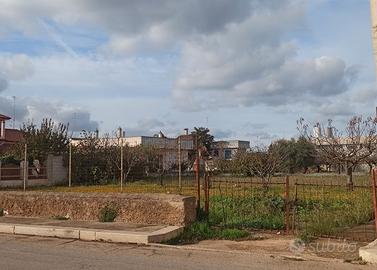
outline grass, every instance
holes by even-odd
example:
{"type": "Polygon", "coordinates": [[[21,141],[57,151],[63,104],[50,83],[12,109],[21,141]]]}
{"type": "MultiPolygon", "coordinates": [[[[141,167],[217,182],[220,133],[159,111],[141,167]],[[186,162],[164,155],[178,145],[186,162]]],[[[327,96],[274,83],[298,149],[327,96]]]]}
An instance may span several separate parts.
{"type": "Polygon", "coordinates": [[[250,234],[248,231],[240,229],[232,228],[224,228],[212,226],[208,222],[204,221],[197,221],[185,228],[184,232],[176,238],[168,241],[165,243],[172,244],[183,244],[194,243],[202,240],[213,239],[231,240],[235,240],[248,237],[250,234]]]}

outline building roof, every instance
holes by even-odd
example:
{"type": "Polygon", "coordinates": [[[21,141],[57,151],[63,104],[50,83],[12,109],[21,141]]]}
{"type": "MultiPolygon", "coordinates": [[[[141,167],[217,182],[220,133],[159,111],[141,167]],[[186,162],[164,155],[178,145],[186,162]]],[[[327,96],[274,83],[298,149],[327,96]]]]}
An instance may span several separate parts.
{"type": "Polygon", "coordinates": [[[0,115],[0,120],[10,120],[11,118],[11,117],[1,114],[0,115]]]}
{"type": "Polygon", "coordinates": [[[23,135],[22,131],[15,129],[5,129],[5,141],[15,143],[21,141],[23,139],[23,135]]]}

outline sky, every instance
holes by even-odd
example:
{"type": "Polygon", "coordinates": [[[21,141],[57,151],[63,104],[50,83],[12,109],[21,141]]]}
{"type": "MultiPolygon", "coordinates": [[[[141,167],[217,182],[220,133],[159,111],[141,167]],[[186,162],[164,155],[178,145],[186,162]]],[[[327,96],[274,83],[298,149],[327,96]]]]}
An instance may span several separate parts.
{"type": "Polygon", "coordinates": [[[0,0],[0,113],[13,116],[13,96],[15,96],[16,126],[28,121],[38,122],[43,118],[52,118],[56,121],[67,123],[72,131],[99,129],[102,134],[111,133],[121,125],[128,136],[139,135],[153,135],[160,130],[169,136],[175,136],[195,126],[207,126],[217,139],[233,139],[250,140],[252,144],[267,143],[280,138],[297,137],[297,120],[302,117],[310,123],[326,123],[329,118],[339,127],[354,115],[373,116],[377,103],[374,59],[372,51],[369,0],[189,0],[185,1],[167,0],[54,0],[0,0]]]}

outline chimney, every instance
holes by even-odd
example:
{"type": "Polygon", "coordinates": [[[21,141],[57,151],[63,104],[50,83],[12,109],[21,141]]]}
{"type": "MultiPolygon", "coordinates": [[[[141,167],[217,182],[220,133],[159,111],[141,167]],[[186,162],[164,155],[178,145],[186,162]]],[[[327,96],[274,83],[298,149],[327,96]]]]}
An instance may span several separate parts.
{"type": "Polygon", "coordinates": [[[116,133],[117,137],[118,138],[122,138],[123,132],[121,127],[119,127],[117,131],[117,135],[116,133]]]}
{"type": "MultiPolygon", "coordinates": [[[[188,128],[186,128],[184,129],[185,133],[183,134],[188,135],[189,135],[188,128]]],[[[377,111],[377,108],[376,109],[377,111]]]]}

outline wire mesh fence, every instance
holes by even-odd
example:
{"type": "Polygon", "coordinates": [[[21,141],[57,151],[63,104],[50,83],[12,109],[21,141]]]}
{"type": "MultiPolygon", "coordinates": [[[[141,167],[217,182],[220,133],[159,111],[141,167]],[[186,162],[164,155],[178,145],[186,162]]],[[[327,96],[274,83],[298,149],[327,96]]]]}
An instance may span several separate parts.
{"type": "Polygon", "coordinates": [[[276,230],[297,234],[303,237],[331,237],[362,241],[373,241],[376,237],[373,209],[373,195],[370,178],[366,175],[356,176],[353,190],[349,189],[345,176],[331,174],[329,175],[293,175],[288,178],[282,177],[275,177],[267,186],[261,179],[249,177],[211,176],[209,198],[209,221],[218,226],[253,229],[276,230]]]}
{"type": "Polygon", "coordinates": [[[344,176],[337,175],[323,176],[306,178],[291,177],[291,188],[292,192],[290,210],[291,208],[291,218],[290,222],[293,231],[302,235],[342,238],[361,241],[373,241],[376,237],[376,233],[374,223],[373,195],[370,177],[365,175],[356,176],[353,189],[351,191],[344,176]]]}

